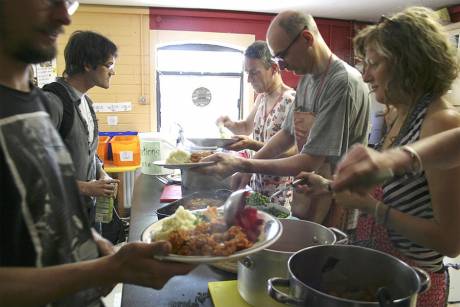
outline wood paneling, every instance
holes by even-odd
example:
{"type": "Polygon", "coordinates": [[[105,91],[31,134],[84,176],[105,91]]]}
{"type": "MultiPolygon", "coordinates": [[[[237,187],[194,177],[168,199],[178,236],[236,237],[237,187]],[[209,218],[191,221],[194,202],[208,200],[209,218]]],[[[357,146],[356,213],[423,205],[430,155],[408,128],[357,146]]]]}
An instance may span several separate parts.
{"type": "Polygon", "coordinates": [[[65,34],[61,36],[58,42],[59,53],[57,59],[57,73],[61,76],[64,69],[63,53],[70,34],[77,30],[89,30],[97,32],[111,39],[119,48],[115,69],[116,74],[112,78],[110,89],[93,88],[88,93],[94,102],[132,102],[133,108],[131,112],[97,113],[101,131],[122,131],[126,130],[145,131],[150,131],[152,124],[151,112],[152,96],[149,89],[150,84],[149,79],[150,72],[149,65],[150,61],[149,46],[149,10],[145,8],[101,6],[82,5],[72,19],[72,24],[66,28],[65,34]],[[107,126],[107,115],[118,115],[118,126],[107,126]],[[139,105],[139,99],[145,95],[148,105],[139,105]]]}
{"type": "MultiPolygon", "coordinates": [[[[72,24],[66,28],[66,33],[59,38],[59,53],[57,59],[57,71],[60,76],[64,68],[63,54],[64,48],[70,34],[76,30],[90,30],[98,32],[108,37],[116,43],[119,49],[119,54],[115,69],[117,74],[113,77],[110,89],[106,90],[98,88],[90,90],[89,95],[96,102],[132,102],[133,108],[131,112],[104,113],[97,113],[102,131],[120,131],[125,130],[154,131],[156,127],[155,84],[154,68],[155,60],[151,50],[158,42],[155,37],[150,35],[150,30],[164,30],[205,32],[247,34],[255,35],[255,39],[264,39],[269,24],[274,15],[270,14],[232,12],[220,11],[125,7],[86,5],[82,4],[72,19],[72,24]],[[108,115],[116,115],[119,119],[119,125],[110,127],[106,124],[108,115]],[[147,104],[139,104],[141,97],[145,97],[147,104]]],[[[337,55],[351,63],[352,57],[351,40],[355,22],[315,18],[326,42],[337,55]]],[[[298,77],[288,72],[283,72],[283,79],[291,86],[297,86],[298,77]]]]}

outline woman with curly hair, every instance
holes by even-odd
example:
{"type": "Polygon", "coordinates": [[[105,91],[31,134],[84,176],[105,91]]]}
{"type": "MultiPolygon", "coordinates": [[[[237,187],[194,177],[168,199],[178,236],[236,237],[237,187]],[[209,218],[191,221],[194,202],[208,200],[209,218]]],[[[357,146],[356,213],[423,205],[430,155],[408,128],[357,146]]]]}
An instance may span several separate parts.
{"type": "MultiPolygon", "coordinates": [[[[365,196],[346,191],[335,194],[336,202],[347,208],[356,208],[362,212],[358,223],[356,235],[358,241],[370,242],[369,246],[393,255],[413,266],[419,267],[429,272],[432,282],[431,289],[419,296],[417,306],[446,306],[448,290],[448,276],[443,265],[443,256],[456,257],[460,252],[460,167],[447,169],[431,169],[423,171],[417,155],[408,144],[460,126],[460,116],[450,105],[445,96],[458,72],[455,53],[446,36],[432,11],[421,7],[411,7],[389,18],[385,18],[378,24],[367,27],[354,38],[355,51],[364,63],[364,79],[370,86],[378,102],[395,108],[397,114],[378,146],[382,150],[400,146],[413,160],[409,173],[403,176],[396,176],[384,183],[380,188],[365,196]]],[[[323,179],[313,174],[302,173],[298,176],[307,178],[310,187],[303,186],[299,189],[312,194],[313,186],[324,186],[319,184],[323,179]]]]}

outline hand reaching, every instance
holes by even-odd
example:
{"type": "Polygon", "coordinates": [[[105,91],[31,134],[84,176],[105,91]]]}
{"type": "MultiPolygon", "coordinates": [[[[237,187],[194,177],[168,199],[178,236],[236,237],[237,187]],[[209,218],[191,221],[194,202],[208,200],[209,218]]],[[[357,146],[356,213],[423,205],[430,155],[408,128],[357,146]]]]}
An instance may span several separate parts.
{"type": "Polygon", "coordinates": [[[312,172],[300,172],[296,177],[296,179],[303,179],[303,183],[296,185],[296,190],[310,196],[318,196],[333,193],[329,188],[329,180],[323,177],[312,172]]]}
{"type": "Polygon", "coordinates": [[[113,264],[113,270],[118,276],[118,280],[122,282],[160,289],[166,284],[169,279],[177,275],[181,275],[188,274],[196,266],[187,264],[171,262],[165,262],[154,259],[154,255],[166,255],[170,253],[171,249],[170,243],[166,241],[160,241],[152,243],[145,243],[135,242],[129,243],[120,248],[118,252],[110,257],[109,261],[113,264]]]}
{"type": "Polygon", "coordinates": [[[217,175],[223,178],[225,178],[231,175],[236,172],[244,159],[235,156],[230,154],[221,153],[217,153],[204,158],[200,161],[204,162],[211,161],[217,162],[208,166],[192,169],[195,171],[201,173],[213,175],[217,175]]]}
{"type": "Polygon", "coordinates": [[[398,156],[397,149],[390,150],[383,153],[378,152],[362,145],[354,145],[338,165],[334,179],[331,185],[335,191],[349,190],[363,195],[367,194],[374,186],[379,184],[393,174],[392,169],[396,163],[395,164],[394,158],[398,156]]]}
{"type": "Polygon", "coordinates": [[[243,135],[239,135],[231,137],[238,140],[234,143],[230,144],[225,147],[225,149],[229,150],[238,151],[246,149],[254,149],[254,143],[255,141],[247,136],[243,135]]]}

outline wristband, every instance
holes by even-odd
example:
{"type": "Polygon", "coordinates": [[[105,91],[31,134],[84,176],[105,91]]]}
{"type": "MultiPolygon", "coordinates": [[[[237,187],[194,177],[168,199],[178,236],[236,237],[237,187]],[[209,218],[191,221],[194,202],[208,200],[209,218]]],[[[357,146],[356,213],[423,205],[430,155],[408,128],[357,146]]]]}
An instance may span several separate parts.
{"type": "Polygon", "coordinates": [[[420,174],[423,170],[423,168],[422,161],[420,156],[413,148],[408,145],[404,145],[406,146],[401,147],[401,150],[409,154],[409,155],[411,159],[410,172],[412,175],[416,175],[420,174]]]}
{"type": "Polygon", "coordinates": [[[391,206],[387,205],[387,208],[385,210],[384,217],[382,225],[385,226],[387,225],[390,211],[391,210],[391,206]]]}

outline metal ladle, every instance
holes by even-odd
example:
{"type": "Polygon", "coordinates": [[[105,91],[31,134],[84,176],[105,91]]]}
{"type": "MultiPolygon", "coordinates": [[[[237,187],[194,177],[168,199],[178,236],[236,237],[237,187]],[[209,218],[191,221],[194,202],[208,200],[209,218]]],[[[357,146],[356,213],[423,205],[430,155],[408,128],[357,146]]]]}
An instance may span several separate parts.
{"type": "Polygon", "coordinates": [[[235,220],[238,213],[239,212],[243,209],[246,203],[244,197],[247,192],[251,190],[249,189],[241,189],[235,191],[228,197],[223,206],[224,208],[224,220],[227,225],[230,226],[235,224],[235,220]]]}

